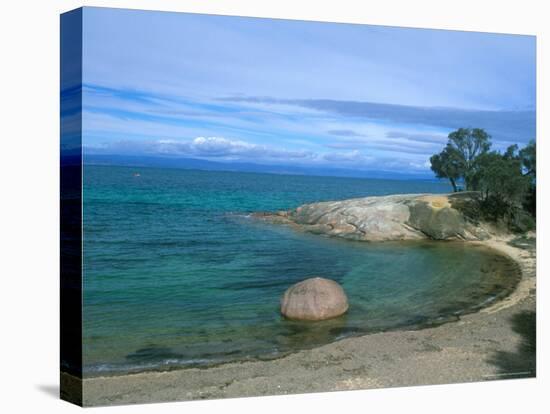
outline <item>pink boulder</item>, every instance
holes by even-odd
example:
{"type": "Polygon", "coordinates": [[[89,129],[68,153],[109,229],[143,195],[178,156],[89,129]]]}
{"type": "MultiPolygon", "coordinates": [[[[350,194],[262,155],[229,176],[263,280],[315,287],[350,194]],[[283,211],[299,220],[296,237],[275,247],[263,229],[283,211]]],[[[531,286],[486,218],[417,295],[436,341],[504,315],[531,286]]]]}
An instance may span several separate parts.
{"type": "Polygon", "coordinates": [[[337,317],[345,313],[349,308],[347,297],[341,286],[335,281],[319,277],[313,277],[295,284],[287,289],[281,299],[281,314],[287,318],[295,320],[318,321],[337,317]]]}

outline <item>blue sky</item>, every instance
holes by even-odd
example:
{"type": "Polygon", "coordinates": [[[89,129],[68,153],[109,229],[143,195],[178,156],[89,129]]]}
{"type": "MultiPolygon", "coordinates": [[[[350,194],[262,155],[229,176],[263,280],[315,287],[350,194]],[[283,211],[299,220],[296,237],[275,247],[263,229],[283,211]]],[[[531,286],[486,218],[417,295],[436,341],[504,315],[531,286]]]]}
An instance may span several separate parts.
{"type": "Polygon", "coordinates": [[[357,25],[94,8],[85,8],[83,24],[83,145],[87,153],[174,156],[228,162],[242,162],[420,173],[429,171],[428,157],[444,147],[448,133],[459,127],[483,127],[492,135],[495,149],[503,149],[513,143],[524,144],[535,137],[535,37],[524,36],[357,25]]]}

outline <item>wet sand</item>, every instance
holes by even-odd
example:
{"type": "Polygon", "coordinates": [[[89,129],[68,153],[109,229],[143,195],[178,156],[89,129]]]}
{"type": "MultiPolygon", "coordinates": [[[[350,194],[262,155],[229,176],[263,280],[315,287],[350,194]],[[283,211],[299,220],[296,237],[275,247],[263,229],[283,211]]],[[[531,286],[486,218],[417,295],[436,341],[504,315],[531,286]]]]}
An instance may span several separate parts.
{"type": "MultiPolygon", "coordinates": [[[[522,277],[516,289],[506,298],[476,313],[462,316],[459,320],[436,327],[417,330],[386,332],[345,339],[310,350],[300,351],[276,360],[232,363],[205,369],[193,368],[162,372],[150,372],[119,376],[84,379],[83,404],[88,406],[253,396],[421,385],[479,381],[512,378],[535,377],[535,314],[536,310],[535,253],[534,238],[524,243],[511,242],[511,237],[496,237],[488,241],[476,242],[504,253],[517,262],[521,269],[522,277]]],[[[62,380],[71,380],[66,374],[62,380]]]]}

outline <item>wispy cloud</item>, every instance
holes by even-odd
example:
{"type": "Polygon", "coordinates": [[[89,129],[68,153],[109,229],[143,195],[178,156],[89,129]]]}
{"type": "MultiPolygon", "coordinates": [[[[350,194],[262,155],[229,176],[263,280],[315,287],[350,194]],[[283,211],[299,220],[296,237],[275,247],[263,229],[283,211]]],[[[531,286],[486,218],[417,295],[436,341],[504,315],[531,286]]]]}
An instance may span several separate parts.
{"type": "Polygon", "coordinates": [[[393,142],[383,142],[377,141],[373,142],[357,140],[348,140],[331,143],[326,145],[328,148],[339,149],[347,149],[375,151],[375,150],[398,153],[398,152],[412,154],[418,154],[422,155],[431,154],[437,152],[440,148],[439,146],[431,145],[420,145],[409,142],[401,142],[397,143],[393,142]]]}
{"type": "Polygon", "coordinates": [[[312,98],[404,104],[414,106],[447,106],[464,108],[509,109],[534,106],[535,88],[535,38],[531,36],[516,36],[482,33],[343,24],[175,13],[134,11],[114,9],[85,8],[84,60],[86,82],[108,86],[142,90],[163,94],[173,93],[201,98],[233,94],[272,96],[295,99],[312,98]]]}
{"type": "Polygon", "coordinates": [[[83,140],[85,151],[118,154],[151,154],[261,163],[282,163],[408,171],[429,171],[428,156],[444,147],[448,133],[457,128],[470,126],[484,128],[492,135],[495,147],[500,149],[512,143],[522,144],[535,137],[535,42],[533,37],[294,21],[85,8],[83,111],[83,140]]]}
{"type": "Polygon", "coordinates": [[[401,131],[390,131],[386,133],[385,137],[389,139],[405,139],[410,141],[431,143],[442,144],[446,142],[449,137],[445,134],[440,134],[418,133],[409,133],[401,131]]]}
{"type": "Polygon", "coordinates": [[[357,137],[364,136],[352,130],[346,129],[340,129],[338,130],[328,130],[327,133],[333,135],[337,136],[350,137],[357,137]]]}
{"type": "MultiPolygon", "coordinates": [[[[198,101],[184,97],[156,95],[143,92],[111,89],[86,85],[84,92],[84,107],[85,145],[90,151],[176,155],[211,159],[240,160],[263,163],[281,162],[307,164],[354,165],[358,168],[376,167],[429,171],[428,157],[443,147],[452,128],[423,123],[439,123],[440,108],[435,108],[432,114],[428,108],[421,109],[381,104],[385,111],[381,111],[377,104],[359,103],[363,111],[347,111],[347,104],[321,109],[319,105],[310,105],[310,101],[286,100],[282,103],[272,98],[228,98],[198,101]],[[401,168],[388,160],[401,160],[401,168]],[[422,117],[414,118],[414,113],[420,113],[422,117]],[[369,111],[372,107],[379,111],[369,111]]],[[[495,140],[503,147],[520,140],[503,140],[496,136],[495,140]]]]}
{"type": "MultiPolygon", "coordinates": [[[[486,129],[497,139],[527,142],[535,137],[535,126],[536,112],[532,110],[474,110],[455,108],[410,106],[370,102],[352,101],[342,101],[326,99],[306,99],[298,100],[280,99],[265,97],[222,97],[220,101],[239,102],[269,103],[278,104],[283,103],[288,105],[293,104],[297,106],[319,110],[344,117],[371,120],[377,120],[392,123],[427,125],[452,129],[463,127],[477,127],[486,129]]],[[[347,130],[337,130],[335,135],[345,135],[349,136],[355,132],[347,130]]]]}

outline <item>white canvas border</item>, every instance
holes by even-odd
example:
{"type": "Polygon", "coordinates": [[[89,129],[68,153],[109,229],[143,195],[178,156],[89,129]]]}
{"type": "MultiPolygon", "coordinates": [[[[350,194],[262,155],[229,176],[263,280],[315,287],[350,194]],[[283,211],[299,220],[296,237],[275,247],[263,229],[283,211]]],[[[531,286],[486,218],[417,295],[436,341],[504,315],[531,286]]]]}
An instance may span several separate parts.
{"type": "MultiPolygon", "coordinates": [[[[58,379],[58,272],[59,266],[58,225],[59,49],[59,13],[84,5],[79,1],[50,0],[31,2],[6,2],[1,6],[2,72],[2,161],[0,165],[2,181],[2,259],[0,264],[3,331],[3,397],[0,404],[6,412],[68,412],[79,409],[53,397],[58,379]]],[[[527,410],[539,413],[548,404],[544,389],[549,389],[547,348],[548,334],[540,327],[548,325],[548,285],[545,281],[549,260],[541,253],[548,250],[548,224],[542,208],[550,205],[546,191],[548,148],[544,138],[549,134],[548,121],[541,116],[550,113],[547,75],[550,71],[548,60],[550,39],[544,2],[525,0],[520,2],[480,1],[443,2],[430,0],[369,2],[365,1],[307,1],[183,0],[176,2],[168,0],[87,1],[85,5],[193,12],[401,26],[483,31],[537,35],[537,93],[539,169],[538,269],[538,378],[534,380],[512,380],[495,382],[317,394],[117,407],[108,409],[121,413],[170,412],[253,412],[338,411],[456,413],[489,411],[515,414],[527,410]]]]}

